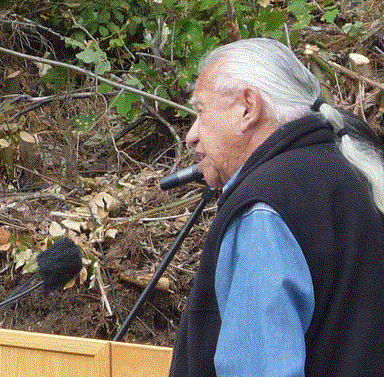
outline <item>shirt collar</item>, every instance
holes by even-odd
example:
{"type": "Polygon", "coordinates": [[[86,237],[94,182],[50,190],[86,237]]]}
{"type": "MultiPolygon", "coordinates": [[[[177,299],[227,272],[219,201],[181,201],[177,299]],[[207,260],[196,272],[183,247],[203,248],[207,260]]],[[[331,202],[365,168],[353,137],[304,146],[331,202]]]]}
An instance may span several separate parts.
{"type": "Polygon", "coordinates": [[[236,172],[228,181],[224,186],[222,190],[222,192],[225,192],[228,188],[232,187],[231,186],[234,182],[239,174],[240,171],[242,167],[240,167],[236,172]]]}

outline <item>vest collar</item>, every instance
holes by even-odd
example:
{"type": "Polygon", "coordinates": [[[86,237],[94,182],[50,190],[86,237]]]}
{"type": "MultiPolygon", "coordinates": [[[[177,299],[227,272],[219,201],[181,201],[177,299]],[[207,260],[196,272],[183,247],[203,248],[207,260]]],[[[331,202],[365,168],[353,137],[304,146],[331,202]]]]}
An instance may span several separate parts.
{"type": "Polygon", "coordinates": [[[324,120],[322,116],[318,114],[311,114],[288,123],[282,126],[278,129],[259,146],[253,153],[240,170],[235,180],[222,195],[218,203],[219,208],[231,193],[250,172],[276,156],[294,149],[316,144],[335,142],[335,137],[332,125],[324,120]]]}

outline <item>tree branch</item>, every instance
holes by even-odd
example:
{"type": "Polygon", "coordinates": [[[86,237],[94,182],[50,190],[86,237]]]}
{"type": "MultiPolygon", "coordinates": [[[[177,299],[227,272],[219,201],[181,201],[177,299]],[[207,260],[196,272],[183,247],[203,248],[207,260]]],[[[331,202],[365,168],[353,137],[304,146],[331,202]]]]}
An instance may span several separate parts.
{"type": "Polygon", "coordinates": [[[107,84],[113,87],[121,89],[138,95],[145,98],[164,103],[170,106],[186,112],[193,115],[197,114],[191,109],[187,107],[161,97],[148,93],[136,88],[123,84],[112,81],[94,73],[86,69],[69,64],[52,60],[34,56],[14,51],[6,48],[0,47],[0,52],[12,55],[29,60],[36,61],[45,64],[62,67],[88,76],[93,78],[99,81],[107,84]]]}
{"type": "Polygon", "coordinates": [[[383,91],[384,91],[384,84],[382,84],[367,77],[355,72],[336,63],[331,61],[325,60],[323,58],[319,58],[325,62],[335,70],[351,78],[358,80],[360,80],[366,83],[383,91]]]}

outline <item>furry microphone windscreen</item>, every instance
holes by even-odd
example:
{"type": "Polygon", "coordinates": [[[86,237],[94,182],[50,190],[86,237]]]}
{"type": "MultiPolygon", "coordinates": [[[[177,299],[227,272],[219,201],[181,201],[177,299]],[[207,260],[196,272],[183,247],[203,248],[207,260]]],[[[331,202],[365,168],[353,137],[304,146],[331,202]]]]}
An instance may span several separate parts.
{"type": "Polygon", "coordinates": [[[43,288],[47,291],[51,291],[63,287],[79,273],[82,267],[82,262],[79,248],[77,246],[70,238],[62,238],[56,242],[46,250],[40,253],[37,258],[39,269],[39,274],[43,282],[43,288]]]}

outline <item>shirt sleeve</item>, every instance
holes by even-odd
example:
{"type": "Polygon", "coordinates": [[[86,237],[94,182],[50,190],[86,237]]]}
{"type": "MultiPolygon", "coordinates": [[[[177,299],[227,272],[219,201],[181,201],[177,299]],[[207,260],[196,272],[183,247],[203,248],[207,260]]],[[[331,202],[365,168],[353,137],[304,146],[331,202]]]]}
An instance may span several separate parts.
{"type": "Polygon", "coordinates": [[[222,322],[215,355],[215,365],[217,377],[243,376],[272,377],[304,377],[305,355],[305,334],[310,324],[314,308],[314,296],[312,280],[306,260],[300,247],[283,219],[270,207],[263,203],[258,203],[250,210],[232,223],[223,239],[218,260],[215,281],[215,288],[222,322]]]}

